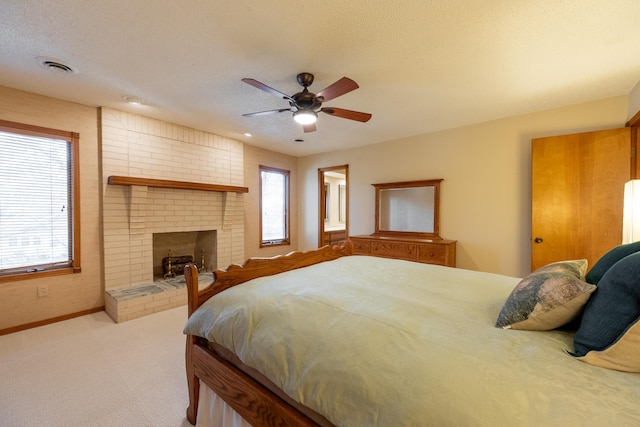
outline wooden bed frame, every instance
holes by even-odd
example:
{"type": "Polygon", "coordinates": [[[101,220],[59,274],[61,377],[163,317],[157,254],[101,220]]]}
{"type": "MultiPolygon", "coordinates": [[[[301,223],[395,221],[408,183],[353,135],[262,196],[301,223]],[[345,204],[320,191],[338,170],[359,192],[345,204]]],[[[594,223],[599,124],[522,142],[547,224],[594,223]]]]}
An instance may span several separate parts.
{"type": "MultiPolygon", "coordinates": [[[[187,418],[190,423],[195,424],[197,415],[200,384],[201,380],[248,422],[253,426],[319,426],[317,423],[219,354],[207,347],[203,339],[187,334],[186,345],[186,370],[189,393],[189,405],[187,409],[187,418]]],[[[269,258],[250,258],[242,265],[233,264],[225,270],[216,270],[211,284],[202,290],[198,290],[198,270],[194,264],[185,265],[185,274],[188,296],[188,312],[189,316],[209,298],[226,289],[258,277],[271,275],[335,259],[353,254],[353,245],[348,241],[341,246],[325,246],[319,249],[305,252],[292,252],[288,254],[269,258]]]]}

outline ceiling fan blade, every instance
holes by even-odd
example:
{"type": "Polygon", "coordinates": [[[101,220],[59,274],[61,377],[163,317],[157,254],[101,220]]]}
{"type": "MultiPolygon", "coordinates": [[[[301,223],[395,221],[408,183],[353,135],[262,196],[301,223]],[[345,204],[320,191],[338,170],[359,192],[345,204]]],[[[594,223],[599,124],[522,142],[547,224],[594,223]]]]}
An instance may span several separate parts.
{"type": "Polygon", "coordinates": [[[263,111],[251,113],[243,114],[244,117],[249,117],[253,116],[270,114],[275,113],[279,113],[287,111],[293,111],[293,110],[289,108],[285,108],[283,109],[278,109],[263,111]]]}
{"type": "Polygon", "coordinates": [[[332,115],[338,117],[358,121],[363,122],[367,122],[372,116],[371,114],[338,108],[328,107],[323,107],[320,111],[324,113],[332,115]]]}
{"type": "Polygon", "coordinates": [[[254,79],[250,78],[243,78],[242,81],[246,83],[264,91],[272,94],[284,99],[291,100],[293,99],[289,96],[260,82],[254,79]]]}
{"type": "Polygon", "coordinates": [[[311,123],[313,124],[303,125],[303,129],[305,133],[313,132],[317,130],[316,127],[315,123],[311,123]]]}
{"type": "Polygon", "coordinates": [[[317,93],[316,97],[322,97],[324,102],[329,101],[337,97],[359,88],[358,84],[350,78],[344,77],[339,80],[317,93]]]}

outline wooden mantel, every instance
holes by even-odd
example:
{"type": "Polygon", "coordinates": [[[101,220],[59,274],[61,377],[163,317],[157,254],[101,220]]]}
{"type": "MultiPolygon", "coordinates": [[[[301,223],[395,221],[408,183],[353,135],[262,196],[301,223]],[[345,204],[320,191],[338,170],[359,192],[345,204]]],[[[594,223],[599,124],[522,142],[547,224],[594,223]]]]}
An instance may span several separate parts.
{"type": "Polygon", "coordinates": [[[227,185],[209,184],[193,182],[178,181],[143,178],[120,176],[108,176],[108,184],[115,185],[129,185],[165,188],[172,189],[211,191],[242,193],[248,193],[248,187],[233,186],[227,185]]]}

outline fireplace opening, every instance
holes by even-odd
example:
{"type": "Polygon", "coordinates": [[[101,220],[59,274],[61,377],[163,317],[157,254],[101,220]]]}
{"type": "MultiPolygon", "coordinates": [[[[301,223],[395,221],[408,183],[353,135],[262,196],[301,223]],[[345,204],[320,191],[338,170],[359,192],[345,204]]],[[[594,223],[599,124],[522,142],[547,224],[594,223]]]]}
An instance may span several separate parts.
{"type": "Polygon", "coordinates": [[[182,232],[153,233],[153,273],[154,281],[176,277],[184,274],[184,265],[189,262],[195,263],[200,271],[212,271],[212,266],[216,266],[216,230],[206,230],[204,231],[182,232]]]}

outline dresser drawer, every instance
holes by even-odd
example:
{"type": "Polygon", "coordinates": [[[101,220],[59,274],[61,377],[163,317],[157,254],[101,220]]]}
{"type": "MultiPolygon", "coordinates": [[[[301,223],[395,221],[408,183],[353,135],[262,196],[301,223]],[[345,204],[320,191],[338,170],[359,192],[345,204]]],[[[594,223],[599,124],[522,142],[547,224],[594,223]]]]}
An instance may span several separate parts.
{"type": "Polygon", "coordinates": [[[367,255],[371,253],[370,241],[366,240],[355,239],[351,239],[353,246],[354,250],[354,254],[367,255]]]}
{"type": "Polygon", "coordinates": [[[341,230],[343,231],[333,231],[329,232],[330,239],[330,243],[335,245],[346,240],[347,238],[347,234],[345,230],[341,230]]]}
{"type": "Polygon", "coordinates": [[[399,258],[409,260],[417,260],[417,254],[418,252],[416,244],[399,242],[391,242],[375,241],[371,243],[371,255],[386,257],[399,258]]]}
{"type": "Polygon", "coordinates": [[[446,258],[446,247],[442,245],[418,245],[418,250],[417,261],[419,262],[432,264],[445,265],[446,258]]]}
{"type": "Polygon", "coordinates": [[[361,236],[350,236],[349,238],[353,245],[355,255],[368,255],[389,258],[394,258],[423,263],[441,265],[451,267],[455,267],[456,263],[456,241],[439,239],[423,239],[403,237],[391,237],[371,235],[365,235],[361,236]]]}

